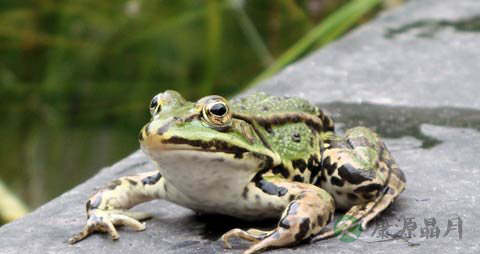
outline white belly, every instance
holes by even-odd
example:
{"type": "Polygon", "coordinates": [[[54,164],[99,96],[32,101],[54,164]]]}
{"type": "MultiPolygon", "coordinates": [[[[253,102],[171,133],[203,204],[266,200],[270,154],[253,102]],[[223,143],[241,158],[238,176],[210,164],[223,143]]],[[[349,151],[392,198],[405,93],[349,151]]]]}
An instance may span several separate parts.
{"type": "Polygon", "coordinates": [[[244,154],[243,159],[235,158],[233,154],[219,153],[191,150],[163,150],[150,155],[158,164],[160,172],[165,179],[165,183],[167,187],[166,198],[173,202],[200,212],[209,213],[219,213],[239,217],[265,215],[264,217],[272,217],[277,216],[278,211],[267,211],[263,205],[257,205],[252,204],[252,200],[245,199],[242,194],[247,185],[258,171],[261,161],[249,154],[244,154]]]}

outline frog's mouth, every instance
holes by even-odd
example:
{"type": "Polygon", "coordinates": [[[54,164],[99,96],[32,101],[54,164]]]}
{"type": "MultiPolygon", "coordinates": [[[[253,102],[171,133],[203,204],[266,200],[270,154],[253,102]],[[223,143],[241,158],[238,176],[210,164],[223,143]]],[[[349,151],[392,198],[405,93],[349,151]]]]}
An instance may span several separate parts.
{"type": "Polygon", "coordinates": [[[143,142],[141,142],[141,147],[144,152],[154,158],[156,154],[164,153],[167,151],[192,151],[206,153],[212,153],[220,155],[227,159],[233,156],[233,159],[242,160],[246,159],[263,162],[255,169],[261,168],[270,167],[279,159],[274,156],[274,153],[269,150],[260,152],[254,151],[250,151],[249,149],[239,146],[231,144],[221,140],[213,139],[209,141],[197,140],[191,140],[176,136],[174,136],[167,138],[159,136],[154,136],[143,142]],[[244,158],[246,154],[248,158],[244,158]]]}

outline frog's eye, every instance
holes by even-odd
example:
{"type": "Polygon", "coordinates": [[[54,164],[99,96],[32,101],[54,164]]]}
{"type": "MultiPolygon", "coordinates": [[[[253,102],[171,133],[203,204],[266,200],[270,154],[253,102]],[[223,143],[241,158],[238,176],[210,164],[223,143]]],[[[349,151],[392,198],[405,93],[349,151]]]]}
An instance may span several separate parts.
{"type": "Polygon", "coordinates": [[[158,101],[159,97],[157,94],[156,96],[154,96],[150,103],[150,111],[152,115],[152,116],[159,112],[161,110],[161,106],[160,106],[158,101]]]}
{"type": "Polygon", "coordinates": [[[226,102],[218,98],[217,98],[208,102],[203,108],[203,117],[210,123],[212,123],[216,125],[223,125],[227,123],[231,120],[231,113],[228,106],[226,102]]]}

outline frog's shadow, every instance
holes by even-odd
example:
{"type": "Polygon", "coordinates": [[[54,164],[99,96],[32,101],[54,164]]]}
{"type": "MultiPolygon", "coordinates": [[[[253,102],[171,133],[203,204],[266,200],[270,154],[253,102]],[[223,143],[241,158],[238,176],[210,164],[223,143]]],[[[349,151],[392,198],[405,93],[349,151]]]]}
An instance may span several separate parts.
{"type": "MultiPolygon", "coordinates": [[[[200,232],[202,239],[209,240],[213,242],[218,241],[221,236],[225,233],[232,229],[237,228],[245,230],[252,228],[269,231],[275,228],[278,223],[278,219],[269,219],[254,221],[244,220],[224,215],[212,214],[197,214],[192,216],[192,219],[196,222],[204,225],[203,230],[200,232]]],[[[233,245],[235,249],[244,249],[249,247],[251,245],[249,243],[243,240],[233,238],[229,241],[234,244],[233,245]]],[[[306,239],[290,247],[294,248],[308,243],[310,239],[306,239]]]]}
{"type": "Polygon", "coordinates": [[[274,228],[277,224],[279,220],[271,219],[256,221],[252,221],[244,220],[224,215],[214,214],[197,214],[191,217],[194,221],[200,223],[204,225],[203,229],[200,233],[202,238],[205,239],[214,241],[219,239],[223,234],[232,229],[236,228],[240,228],[246,230],[250,228],[254,228],[264,230],[270,230],[274,228]]]}

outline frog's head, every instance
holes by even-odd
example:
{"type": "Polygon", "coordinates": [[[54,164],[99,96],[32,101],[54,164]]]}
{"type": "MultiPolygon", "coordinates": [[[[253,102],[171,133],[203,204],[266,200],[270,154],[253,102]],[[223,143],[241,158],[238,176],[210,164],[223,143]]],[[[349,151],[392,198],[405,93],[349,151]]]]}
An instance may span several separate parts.
{"type": "Polygon", "coordinates": [[[186,101],[177,91],[166,91],[155,96],[150,103],[151,121],[142,128],[139,138],[142,150],[158,163],[161,172],[168,181],[177,186],[193,185],[202,183],[208,186],[219,184],[234,184],[241,185],[250,181],[257,172],[279,163],[280,157],[271,150],[265,140],[254,126],[246,120],[236,115],[231,108],[228,101],[222,97],[214,95],[205,97],[195,102],[186,101]]]}

